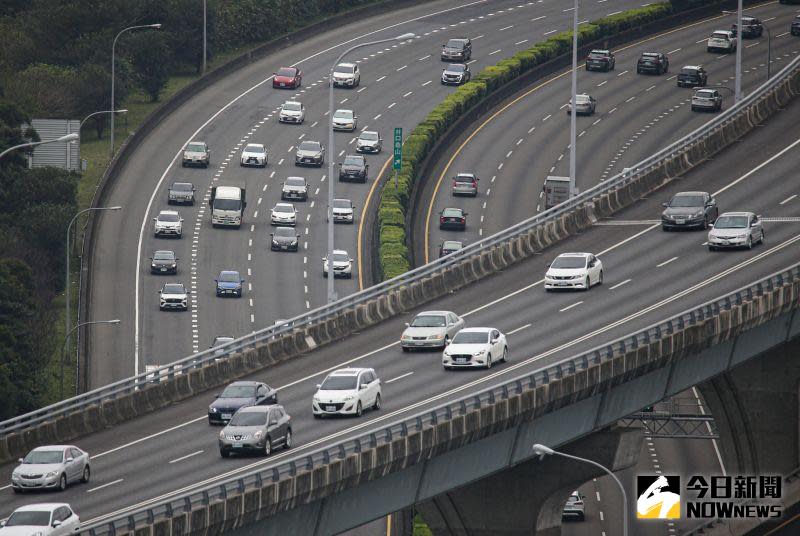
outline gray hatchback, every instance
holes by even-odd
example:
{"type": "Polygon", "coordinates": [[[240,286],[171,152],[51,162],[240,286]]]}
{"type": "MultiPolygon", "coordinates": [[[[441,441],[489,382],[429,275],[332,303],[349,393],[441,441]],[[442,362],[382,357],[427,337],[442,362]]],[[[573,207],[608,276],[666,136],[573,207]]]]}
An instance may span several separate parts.
{"type": "Polygon", "coordinates": [[[455,196],[462,195],[476,197],[478,193],[478,185],[477,183],[479,179],[472,173],[459,173],[453,178],[452,189],[452,195],[455,196]]]}
{"type": "Polygon", "coordinates": [[[221,457],[228,457],[232,452],[239,453],[261,453],[266,456],[270,455],[275,447],[291,448],[293,443],[292,434],[291,419],[282,406],[277,404],[266,406],[252,406],[239,409],[220,433],[218,443],[221,457]]]}

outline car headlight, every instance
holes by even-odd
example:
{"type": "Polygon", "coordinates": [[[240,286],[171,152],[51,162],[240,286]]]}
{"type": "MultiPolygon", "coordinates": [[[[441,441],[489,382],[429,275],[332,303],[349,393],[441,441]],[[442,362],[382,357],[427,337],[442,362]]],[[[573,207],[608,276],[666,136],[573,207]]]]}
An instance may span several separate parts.
{"type": "Polygon", "coordinates": [[[214,407],[209,407],[209,412],[212,413],[217,413],[217,409],[214,407]]]}
{"type": "Polygon", "coordinates": [[[343,398],[344,401],[350,401],[356,398],[355,397],[354,395],[348,395],[343,398]]]}
{"type": "Polygon", "coordinates": [[[319,397],[315,395],[314,397],[313,395],[312,401],[316,403],[318,403],[320,401],[319,397]]]}
{"type": "Polygon", "coordinates": [[[222,440],[226,439],[225,438],[225,434],[224,431],[220,431],[219,435],[219,439],[222,440]]]}
{"type": "Polygon", "coordinates": [[[255,432],[254,437],[254,439],[259,440],[261,437],[263,433],[260,429],[259,431],[255,432]]]}
{"type": "Polygon", "coordinates": [[[176,268],[177,266],[176,262],[175,264],[174,262],[171,266],[171,268],[176,268]]]}
{"type": "Polygon", "coordinates": [[[698,218],[703,217],[704,214],[703,211],[699,211],[692,216],[694,218],[698,218]]]}
{"type": "Polygon", "coordinates": [[[440,340],[444,339],[444,334],[433,334],[435,335],[431,335],[427,338],[430,340],[440,340]]]}
{"type": "Polygon", "coordinates": [[[473,355],[478,356],[480,356],[486,353],[486,350],[480,350],[473,355]]]}
{"type": "Polygon", "coordinates": [[[45,477],[48,478],[50,478],[56,476],[58,473],[58,471],[51,471],[47,473],[46,473],[45,477]]]}

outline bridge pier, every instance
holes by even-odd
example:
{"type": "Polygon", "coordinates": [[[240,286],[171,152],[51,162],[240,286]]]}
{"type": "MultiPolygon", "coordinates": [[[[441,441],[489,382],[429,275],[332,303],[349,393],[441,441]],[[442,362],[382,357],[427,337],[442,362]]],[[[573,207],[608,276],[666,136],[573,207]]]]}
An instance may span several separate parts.
{"type": "MultiPolygon", "coordinates": [[[[551,455],[541,460],[534,458],[467,485],[447,492],[415,506],[436,536],[515,536],[519,535],[556,536],[561,534],[561,515],[563,506],[570,493],[588,480],[605,474],[590,465],[551,455]]],[[[565,445],[561,450],[566,453],[591,459],[615,471],[633,466],[637,462],[643,436],[640,431],[615,429],[596,432],[565,445]]]]}

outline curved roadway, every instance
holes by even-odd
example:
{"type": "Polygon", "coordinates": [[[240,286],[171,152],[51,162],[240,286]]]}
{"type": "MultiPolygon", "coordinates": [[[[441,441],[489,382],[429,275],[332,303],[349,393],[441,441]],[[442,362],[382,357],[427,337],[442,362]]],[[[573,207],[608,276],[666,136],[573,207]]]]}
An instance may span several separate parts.
{"type": "MultiPolygon", "coordinates": [[[[726,152],[617,216],[617,225],[598,225],[531,259],[472,285],[472,292],[455,293],[426,305],[426,309],[450,309],[464,316],[469,326],[493,325],[508,334],[511,361],[488,371],[443,372],[438,353],[402,353],[397,345],[404,318],[393,319],[358,334],[252,376],[278,387],[280,400],[293,417],[296,447],[268,458],[220,458],[215,444],[219,428],[208,428],[205,412],[213,393],[203,394],[147,416],[84,438],[77,443],[93,455],[93,482],[79,485],[58,496],[76,507],[86,522],[145,503],[163,495],[257,467],[263,467],[416,412],[609,341],[722,294],[797,262],[800,225],[769,219],[798,215],[795,151],[800,144],[800,129],[794,119],[800,108],[796,102],[763,127],[726,152]],[[703,232],[663,233],[650,223],[662,200],[681,189],[702,189],[714,191],[722,210],[749,209],[760,212],[766,219],[767,243],[748,251],[708,252],[703,232]],[[308,406],[316,385],[329,370],[347,365],[374,367],[384,382],[384,403],[380,412],[368,412],[360,419],[313,420],[308,406]],[[540,280],[547,264],[558,252],[591,249],[603,259],[606,271],[605,284],[587,292],[543,293],[540,280]]],[[[6,487],[0,489],[0,518],[21,504],[43,500],[40,496],[16,496],[6,487]]],[[[10,464],[0,469],[0,482],[9,482],[10,464]]]]}

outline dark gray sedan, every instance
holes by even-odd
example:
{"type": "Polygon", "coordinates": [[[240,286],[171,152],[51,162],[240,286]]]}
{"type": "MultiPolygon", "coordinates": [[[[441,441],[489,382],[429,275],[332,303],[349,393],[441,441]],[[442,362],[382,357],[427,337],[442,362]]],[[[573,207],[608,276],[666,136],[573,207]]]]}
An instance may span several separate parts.
{"type": "Polygon", "coordinates": [[[225,428],[220,432],[218,442],[220,454],[223,458],[227,457],[232,453],[261,453],[266,456],[270,455],[275,447],[291,448],[293,443],[291,419],[282,406],[277,405],[244,407],[237,412],[225,428]]]}
{"type": "Polygon", "coordinates": [[[168,191],[168,204],[182,204],[195,205],[195,188],[192,183],[186,182],[173,182],[168,191]]]}
{"type": "Polygon", "coordinates": [[[274,233],[271,233],[271,251],[298,251],[299,236],[294,228],[290,227],[277,227],[274,233]]]}
{"type": "Polygon", "coordinates": [[[177,274],[177,263],[178,259],[173,251],[169,250],[157,250],[150,259],[151,261],[151,273],[158,274],[177,274]]]}
{"type": "Polygon", "coordinates": [[[717,219],[719,212],[716,201],[708,192],[696,191],[678,193],[667,203],[662,204],[666,208],[662,213],[661,223],[664,231],[675,229],[694,228],[706,229],[717,219]]]}
{"type": "Polygon", "coordinates": [[[252,381],[238,381],[232,383],[225,388],[222,393],[216,396],[214,401],[210,405],[208,411],[209,424],[223,424],[229,421],[238,410],[243,407],[273,404],[277,403],[277,391],[264,383],[252,381]]]}

